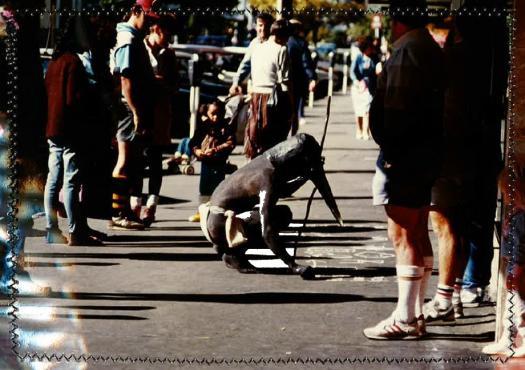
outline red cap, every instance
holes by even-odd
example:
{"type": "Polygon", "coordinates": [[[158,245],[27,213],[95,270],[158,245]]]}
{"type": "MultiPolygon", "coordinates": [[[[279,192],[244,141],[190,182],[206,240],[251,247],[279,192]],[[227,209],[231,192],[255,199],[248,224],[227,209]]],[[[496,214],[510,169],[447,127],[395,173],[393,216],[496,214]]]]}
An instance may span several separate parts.
{"type": "Polygon", "coordinates": [[[160,16],[152,9],[154,4],[157,0],[136,0],[136,5],[137,5],[141,6],[146,16],[153,18],[160,18],[160,16]]]}

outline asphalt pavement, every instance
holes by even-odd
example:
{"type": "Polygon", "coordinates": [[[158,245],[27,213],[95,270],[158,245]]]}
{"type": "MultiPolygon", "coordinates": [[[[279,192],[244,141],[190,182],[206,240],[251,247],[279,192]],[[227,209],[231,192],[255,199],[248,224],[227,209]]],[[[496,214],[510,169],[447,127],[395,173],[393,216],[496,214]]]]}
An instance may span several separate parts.
{"type": "MultiPolygon", "coordinates": [[[[418,341],[371,341],[363,336],[362,330],[388,316],[394,310],[397,294],[394,252],[387,239],[385,216],[382,207],[372,207],[371,184],[378,149],[373,141],[356,140],[354,120],[350,96],[335,95],[333,101],[324,153],[327,176],[346,225],[339,227],[318,193],[314,198],[310,217],[300,239],[296,237],[303,220],[313,184],[308,183],[291,197],[283,200],[293,211],[294,221],[281,237],[291,252],[296,246],[298,262],[315,267],[316,278],[309,281],[287,274],[283,264],[264,248],[249,251],[253,263],[262,270],[257,274],[241,274],[224,266],[202,234],[198,224],[186,220],[198,207],[198,176],[165,175],[157,221],[146,231],[108,231],[104,220],[90,220],[91,226],[110,235],[105,246],[97,247],[72,247],[44,244],[44,219],[38,219],[26,245],[26,267],[34,281],[51,288],[49,296],[19,297],[17,304],[19,353],[92,355],[90,362],[47,362],[17,363],[10,351],[8,308],[3,300],[4,314],[0,322],[0,368],[65,369],[120,368],[154,369],[192,363],[197,368],[233,367],[238,368],[408,368],[461,368],[490,369],[496,366],[488,357],[480,358],[480,349],[494,339],[495,307],[465,308],[466,317],[455,322],[430,324],[428,337],[418,341]],[[135,364],[124,362],[126,358],[136,360],[135,364]]],[[[299,129],[321,139],[325,119],[326,99],[307,111],[307,123],[299,129]]],[[[232,162],[241,166],[244,162],[239,146],[231,157],[232,162]]],[[[437,274],[435,269],[427,295],[430,299],[437,284],[437,274]]],[[[65,220],[60,221],[65,231],[65,220]]]]}

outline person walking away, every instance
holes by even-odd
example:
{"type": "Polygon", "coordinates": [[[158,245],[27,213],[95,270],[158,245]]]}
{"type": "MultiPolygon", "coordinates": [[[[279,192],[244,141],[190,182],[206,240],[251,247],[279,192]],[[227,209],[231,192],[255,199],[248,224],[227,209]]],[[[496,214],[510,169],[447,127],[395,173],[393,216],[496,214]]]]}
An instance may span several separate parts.
{"type": "Polygon", "coordinates": [[[142,201],[143,163],[142,157],[146,134],[150,133],[153,118],[155,83],[155,77],[146,48],[143,41],[144,33],[152,19],[159,18],[151,9],[152,0],[137,0],[131,11],[127,21],[117,24],[117,42],[111,53],[111,67],[113,75],[120,85],[121,97],[118,125],[116,135],[118,146],[118,159],[112,174],[114,185],[112,208],[113,214],[109,225],[110,229],[141,230],[145,228],[140,219],[140,210],[142,201]]]}
{"type": "Polygon", "coordinates": [[[304,117],[304,105],[308,96],[308,92],[314,92],[316,85],[317,75],[307,42],[302,35],[302,23],[295,19],[289,20],[292,31],[287,43],[288,50],[290,61],[290,79],[292,83],[292,89],[294,93],[294,105],[293,107],[295,114],[292,124],[291,134],[294,135],[297,133],[299,125],[303,125],[306,121],[304,117]]]}
{"type": "Polygon", "coordinates": [[[151,141],[145,150],[146,165],[149,169],[148,196],[146,206],[141,218],[145,227],[149,227],[154,222],[162,181],[162,153],[164,148],[171,144],[171,123],[173,119],[172,100],[178,88],[178,73],[175,52],[168,47],[169,41],[175,32],[174,18],[170,16],[162,16],[151,25],[149,34],[144,41],[149,55],[150,61],[154,71],[156,80],[156,98],[151,137],[151,141]]]}
{"type": "Polygon", "coordinates": [[[376,79],[375,64],[373,60],[374,48],[374,39],[370,37],[362,37],[357,40],[357,45],[360,51],[352,62],[350,68],[350,76],[352,81],[351,94],[356,122],[356,138],[359,139],[369,140],[371,136],[369,126],[369,114],[370,106],[376,85],[376,79]]]}
{"type": "MultiPolygon", "coordinates": [[[[444,63],[442,52],[425,27],[426,19],[420,16],[411,16],[397,11],[392,17],[393,51],[380,76],[376,93],[372,102],[370,112],[370,125],[372,136],[380,147],[372,188],[374,205],[383,205],[386,211],[388,226],[388,236],[394,246],[396,258],[396,272],[398,280],[398,301],[394,312],[386,319],[371,327],[364,329],[363,334],[370,339],[417,339],[424,335],[424,320],[416,320],[423,308],[419,296],[424,269],[423,255],[431,246],[427,227],[432,186],[438,174],[440,163],[440,148],[443,125],[444,63]]],[[[413,6],[424,7],[424,1],[408,1],[392,4],[392,6],[413,6]]]]}
{"type": "MultiPolygon", "coordinates": [[[[216,187],[225,179],[226,171],[226,165],[228,157],[234,148],[235,144],[234,134],[225,117],[225,107],[223,102],[217,100],[206,107],[207,114],[198,128],[191,140],[190,145],[194,154],[201,163],[201,170],[199,186],[199,205],[208,201],[216,187]]],[[[200,222],[200,216],[198,212],[189,218],[189,222],[200,222]]]]}
{"type": "Polygon", "coordinates": [[[289,36],[289,28],[287,20],[281,19],[273,23],[270,32],[271,36],[267,42],[257,45],[253,49],[251,59],[251,69],[253,88],[249,121],[246,128],[244,152],[247,158],[252,159],[263,153],[263,152],[286,139],[291,128],[292,114],[292,97],[289,58],[286,44],[289,36]]]}

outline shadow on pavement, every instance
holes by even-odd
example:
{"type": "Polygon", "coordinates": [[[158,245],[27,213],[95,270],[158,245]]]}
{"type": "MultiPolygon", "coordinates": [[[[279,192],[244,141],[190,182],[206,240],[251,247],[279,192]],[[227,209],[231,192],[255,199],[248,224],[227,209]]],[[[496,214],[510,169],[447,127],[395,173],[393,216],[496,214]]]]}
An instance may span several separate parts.
{"type": "Polygon", "coordinates": [[[428,335],[420,340],[425,341],[443,340],[454,341],[459,341],[482,342],[487,342],[494,341],[495,334],[494,331],[490,331],[477,334],[449,334],[433,333],[427,331],[428,335]]]}
{"type": "Polygon", "coordinates": [[[78,300],[112,300],[135,301],[161,301],[194,302],[238,304],[316,304],[339,303],[365,300],[364,296],[349,294],[325,293],[295,292],[269,292],[234,294],[181,294],[159,293],[100,293],[78,292],[52,292],[45,298],[66,299],[73,297],[78,300]]]}
{"type": "Polygon", "coordinates": [[[219,257],[215,254],[201,253],[98,253],[100,254],[92,253],[26,253],[27,257],[61,258],[84,258],[107,259],[127,259],[134,260],[157,261],[185,261],[183,262],[191,261],[195,262],[210,261],[217,261],[219,257]]]}

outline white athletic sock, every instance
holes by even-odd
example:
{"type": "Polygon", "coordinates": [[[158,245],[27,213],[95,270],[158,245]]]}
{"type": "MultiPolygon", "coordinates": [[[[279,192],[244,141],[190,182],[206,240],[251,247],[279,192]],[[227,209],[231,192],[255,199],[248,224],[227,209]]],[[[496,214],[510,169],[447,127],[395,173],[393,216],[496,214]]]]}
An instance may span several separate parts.
{"type": "Polygon", "coordinates": [[[412,322],[415,318],[415,304],[419,293],[422,277],[424,273],[424,268],[419,266],[409,265],[396,265],[396,269],[398,280],[398,301],[395,313],[395,318],[405,322],[412,322]]]}
{"type": "Polygon", "coordinates": [[[130,198],[130,206],[133,213],[138,217],[140,217],[140,212],[142,204],[142,197],[132,196],[130,198]]]}
{"type": "Polygon", "coordinates": [[[437,291],[436,290],[435,300],[437,301],[440,308],[444,309],[448,307],[452,304],[452,296],[455,288],[444,284],[438,284],[437,291]]]}
{"type": "Polygon", "coordinates": [[[150,208],[158,205],[159,197],[158,195],[149,195],[147,200],[146,207],[150,208]]]}
{"type": "Polygon", "coordinates": [[[423,314],[423,306],[425,298],[428,282],[431,276],[433,268],[433,263],[434,261],[433,256],[423,256],[424,266],[424,272],[421,281],[420,286],[419,293],[416,299],[415,308],[415,316],[418,317],[423,314]]]}

